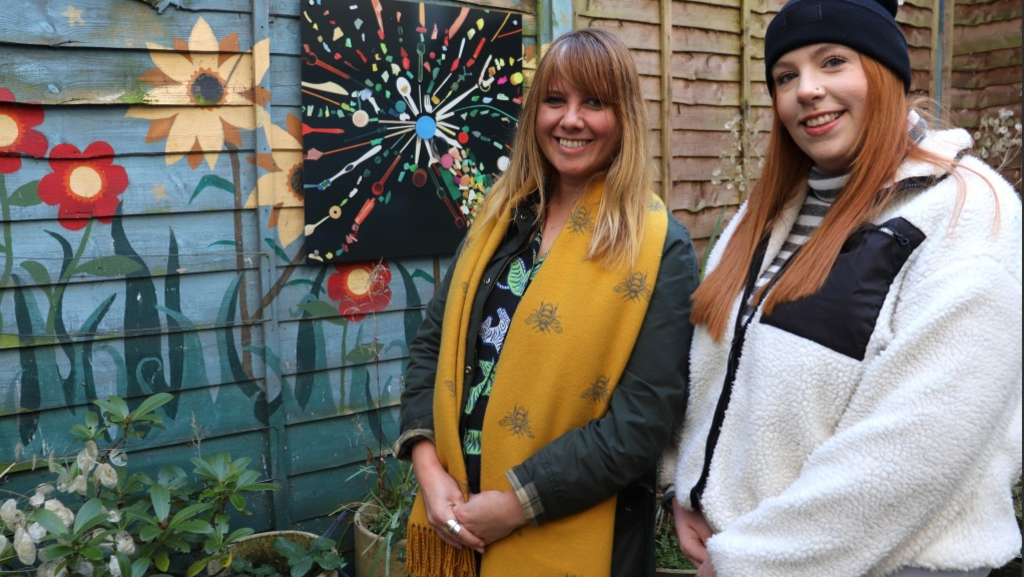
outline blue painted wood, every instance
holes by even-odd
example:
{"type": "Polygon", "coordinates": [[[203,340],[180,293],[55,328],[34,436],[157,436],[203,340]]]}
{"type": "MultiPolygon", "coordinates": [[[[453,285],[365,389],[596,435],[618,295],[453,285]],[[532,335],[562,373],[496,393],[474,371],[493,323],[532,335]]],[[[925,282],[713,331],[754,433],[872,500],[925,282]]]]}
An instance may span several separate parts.
{"type": "MultiPolygon", "coordinates": [[[[68,9],[69,3],[63,0],[35,0],[21,3],[18,9],[0,9],[0,30],[4,30],[4,42],[44,47],[135,48],[146,48],[148,42],[170,47],[175,36],[188,42],[195,22],[202,17],[220,37],[228,35],[219,31],[226,30],[237,34],[241,51],[249,51],[253,43],[251,27],[244,21],[251,18],[252,2],[194,2],[194,8],[186,12],[173,10],[162,14],[142,2],[119,2],[113,10],[109,0],[75,0],[72,11],[68,9]]],[[[207,49],[216,52],[216,46],[207,49]]]]}

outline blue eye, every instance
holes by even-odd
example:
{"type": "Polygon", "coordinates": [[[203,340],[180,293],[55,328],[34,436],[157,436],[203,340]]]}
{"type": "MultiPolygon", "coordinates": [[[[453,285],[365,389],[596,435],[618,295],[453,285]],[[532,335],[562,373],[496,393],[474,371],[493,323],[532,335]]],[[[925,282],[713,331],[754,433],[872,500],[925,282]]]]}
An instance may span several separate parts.
{"type": "Polygon", "coordinates": [[[846,63],[848,61],[844,58],[839,56],[832,55],[825,59],[824,66],[827,67],[832,67],[830,68],[838,67],[846,63]]]}
{"type": "Polygon", "coordinates": [[[775,85],[783,85],[796,78],[796,74],[789,72],[779,73],[775,78],[775,85]]]}

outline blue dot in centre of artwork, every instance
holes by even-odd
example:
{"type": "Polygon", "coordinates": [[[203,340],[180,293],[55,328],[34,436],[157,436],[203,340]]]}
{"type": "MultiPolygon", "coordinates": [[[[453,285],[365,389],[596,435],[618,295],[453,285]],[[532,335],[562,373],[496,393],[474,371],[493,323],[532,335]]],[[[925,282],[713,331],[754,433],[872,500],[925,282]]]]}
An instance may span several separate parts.
{"type": "Polygon", "coordinates": [[[421,139],[426,140],[433,138],[436,133],[436,121],[432,118],[428,116],[421,116],[416,122],[416,133],[421,139]]]}

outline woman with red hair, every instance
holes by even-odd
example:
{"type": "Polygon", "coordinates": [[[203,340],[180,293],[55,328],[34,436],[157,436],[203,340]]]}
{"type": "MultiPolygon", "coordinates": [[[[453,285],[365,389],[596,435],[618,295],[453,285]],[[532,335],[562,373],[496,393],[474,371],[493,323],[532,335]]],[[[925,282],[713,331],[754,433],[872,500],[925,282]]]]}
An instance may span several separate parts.
{"type": "Polygon", "coordinates": [[[1021,473],[1021,204],[1012,187],[981,161],[966,154],[973,143],[965,130],[930,130],[920,111],[907,104],[912,75],[906,42],[896,23],[897,0],[791,0],[771,22],[765,38],[766,79],[773,101],[773,124],[763,175],[711,254],[708,275],[694,295],[689,397],[675,460],[662,467],[682,551],[700,566],[698,576],[736,577],[982,576],[1019,554],[1021,542],[1009,490],[1021,473]]]}

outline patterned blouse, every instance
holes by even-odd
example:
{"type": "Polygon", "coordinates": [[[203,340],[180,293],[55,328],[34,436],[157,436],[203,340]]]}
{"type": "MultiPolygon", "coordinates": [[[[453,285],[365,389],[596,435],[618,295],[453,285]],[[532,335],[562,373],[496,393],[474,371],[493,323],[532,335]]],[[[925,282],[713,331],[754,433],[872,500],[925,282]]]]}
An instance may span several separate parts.
{"type": "Polygon", "coordinates": [[[474,372],[473,383],[462,417],[460,426],[463,442],[463,453],[466,465],[469,485],[472,493],[480,493],[481,455],[481,436],[485,413],[503,343],[515,312],[527,288],[537,273],[544,260],[544,256],[538,257],[542,237],[539,230],[526,249],[512,259],[501,273],[486,299],[483,310],[483,316],[476,344],[478,362],[474,372]]]}

